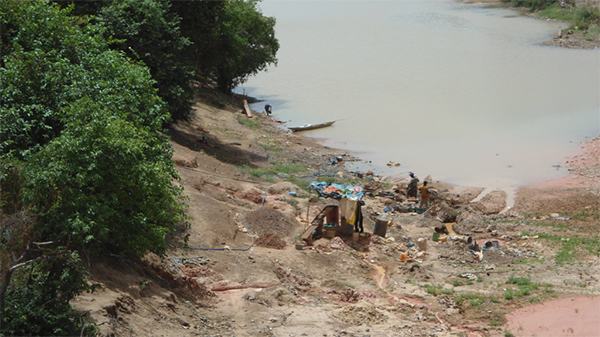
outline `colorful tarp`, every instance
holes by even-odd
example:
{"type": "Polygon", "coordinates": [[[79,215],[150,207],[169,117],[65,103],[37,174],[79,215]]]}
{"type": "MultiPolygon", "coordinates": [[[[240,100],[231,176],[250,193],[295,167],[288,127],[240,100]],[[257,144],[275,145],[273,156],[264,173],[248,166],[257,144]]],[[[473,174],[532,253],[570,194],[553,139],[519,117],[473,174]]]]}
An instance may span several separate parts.
{"type": "Polygon", "coordinates": [[[360,200],[364,196],[364,192],[362,187],[325,182],[313,181],[309,186],[309,188],[315,190],[321,197],[328,198],[339,199],[343,198],[347,198],[351,200],[360,200]]]}

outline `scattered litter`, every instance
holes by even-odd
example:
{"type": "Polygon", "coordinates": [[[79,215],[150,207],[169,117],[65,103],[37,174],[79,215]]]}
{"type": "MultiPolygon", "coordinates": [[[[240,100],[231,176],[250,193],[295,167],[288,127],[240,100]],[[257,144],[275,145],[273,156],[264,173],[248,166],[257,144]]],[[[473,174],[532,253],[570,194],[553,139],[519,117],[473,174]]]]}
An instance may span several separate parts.
{"type": "Polygon", "coordinates": [[[460,277],[467,278],[473,281],[476,281],[477,280],[477,276],[473,275],[475,274],[469,273],[464,273],[459,275],[460,277]]]}

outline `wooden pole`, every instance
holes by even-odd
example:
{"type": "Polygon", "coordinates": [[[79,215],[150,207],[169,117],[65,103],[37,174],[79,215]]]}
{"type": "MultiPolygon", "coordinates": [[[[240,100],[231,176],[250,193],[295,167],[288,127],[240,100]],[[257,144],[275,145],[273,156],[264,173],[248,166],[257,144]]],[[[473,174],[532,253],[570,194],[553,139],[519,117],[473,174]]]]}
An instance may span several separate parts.
{"type": "Polygon", "coordinates": [[[243,101],[244,110],[248,117],[251,118],[253,117],[247,101],[245,98],[243,101]]]}
{"type": "Polygon", "coordinates": [[[307,201],[307,214],[306,218],[307,226],[310,226],[309,217],[310,198],[310,187],[309,189],[309,193],[307,201]]]}

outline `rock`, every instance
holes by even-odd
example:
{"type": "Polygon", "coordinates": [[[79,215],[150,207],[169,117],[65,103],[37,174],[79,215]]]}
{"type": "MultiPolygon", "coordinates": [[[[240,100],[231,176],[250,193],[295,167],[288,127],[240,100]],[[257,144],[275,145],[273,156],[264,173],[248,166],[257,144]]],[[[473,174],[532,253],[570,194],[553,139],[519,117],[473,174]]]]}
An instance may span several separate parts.
{"type": "Polygon", "coordinates": [[[189,327],[190,325],[184,318],[180,316],[181,317],[177,317],[176,320],[177,322],[186,327],[189,327]]]}
{"type": "Polygon", "coordinates": [[[456,315],[460,313],[460,310],[456,308],[449,308],[445,310],[446,314],[449,316],[451,316],[456,315]]]}
{"type": "Polygon", "coordinates": [[[493,225],[489,225],[486,229],[486,231],[491,232],[496,231],[497,229],[497,225],[495,224],[491,224],[493,225]]]}

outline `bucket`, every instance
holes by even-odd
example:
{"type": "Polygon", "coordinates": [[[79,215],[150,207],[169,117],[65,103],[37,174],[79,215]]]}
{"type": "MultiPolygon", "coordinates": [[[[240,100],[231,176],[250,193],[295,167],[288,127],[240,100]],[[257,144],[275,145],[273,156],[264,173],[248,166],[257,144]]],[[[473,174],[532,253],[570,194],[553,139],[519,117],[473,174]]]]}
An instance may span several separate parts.
{"type": "Polygon", "coordinates": [[[357,232],[353,232],[352,237],[353,237],[352,240],[353,242],[357,242],[359,239],[359,234],[361,234],[357,232]]]}
{"type": "Polygon", "coordinates": [[[327,228],[326,231],[326,237],[330,239],[333,239],[335,236],[336,231],[335,228],[327,228]]]}
{"type": "Polygon", "coordinates": [[[378,235],[385,238],[388,225],[389,221],[386,217],[377,217],[376,220],[375,226],[373,234],[378,235]]]}

